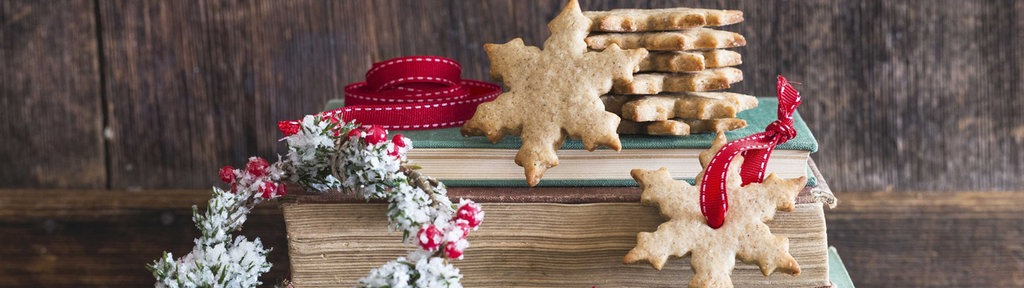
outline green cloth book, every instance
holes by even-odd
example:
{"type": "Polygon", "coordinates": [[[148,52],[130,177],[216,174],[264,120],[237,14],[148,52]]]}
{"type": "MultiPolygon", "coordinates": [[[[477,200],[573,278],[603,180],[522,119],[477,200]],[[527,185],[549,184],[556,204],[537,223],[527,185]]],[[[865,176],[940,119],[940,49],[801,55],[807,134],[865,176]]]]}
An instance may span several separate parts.
{"type": "Polygon", "coordinates": [[[829,246],[828,256],[829,276],[833,288],[853,288],[855,287],[852,280],[835,247],[829,246]]]}
{"type": "MultiPolygon", "coordinates": [[[[622,152],[603,148],[593,151],[586,151],[579,140],[567,139],[559,153],[559,165],[548,170],[538,186],[636,186],[629,173],[634,168],[655,169],[666,166],[674,176],[691,182],[701,169],[697,157],[699,153],[710,146],[716,134],[704,133],[685,136],[659,136],[621,135],[622,152]]],[[[438,178],[450,186],[527,186],[522,168],[515,164],[513,160],[521,143],[518,137],[508,136],[497,143],[491,143],[484,136],[463,137],[458,128],[406,131],[391,131],[400,133],[411,139],[414,147],[408,154],[411,163],[421,166],[424,174],[438,178]]],[[[777,147],[768,163],[768,171],[785,178],[808,176],[810,186],[815,182],[813,175],[807,173],[807,161],[810,154],[817,151],[818,145],[813,135],[797,112],[794,119],[797,137],[777,147]]],[[[761,131],[777,118],[777,98],[760,97],[758,107],[738,113],[737,117],[746,120],[748,124],[745,128],[724,132],[729,140],[738,139],[761,131]]],[[[328,103],[327,110],[343,106],[343,101],[335,100],[328,103]]]]}

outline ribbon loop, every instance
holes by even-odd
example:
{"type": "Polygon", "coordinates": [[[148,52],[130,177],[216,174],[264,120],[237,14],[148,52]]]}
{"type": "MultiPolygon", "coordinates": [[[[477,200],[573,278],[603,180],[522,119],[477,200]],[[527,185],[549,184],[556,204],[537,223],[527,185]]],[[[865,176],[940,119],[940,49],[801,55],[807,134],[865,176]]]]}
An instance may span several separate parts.
{"type": "MultiPolygon", "coordinates": [[[[501,86],[485,82],[460,79],[461,65],[452,59],[432,56],[413,56],[392,59],[374,64],[366,74],[366,82],[353,83],[345,87],[345,107],[320,113],[320,117],[331,117],[332,121],[355,121],[364,125],[379,125],[386,129],[410,130],[444,128],[460,125],[473,116],[478,104],[495,99],[501,92],[501,86]]],[[[299,129],[299,121],[281,121],[278,129],[287,136],[296,133],[299,129]]]]}
{"type": "Polygon", "coordinates": [[[414,91],[435,86],[434,89],[455,86],[459,83],[461,71],[461,65],[451,59],[439,57],[414,56],[397,58],[375,64],[366,74],[366,81],[368,89],[378,92],[388,89],[396,88],[408,83],[425,84],[434,84],[423,87],[408,89],[414,91]]]}
{"type": "Polygon", "coordinates": [[[764,132],[757,133],[727,143],[713,156],[700,180],[700,200],[701,210],[706,219],[709,226],[717,229],[723,225],[728,205],[726,189],[728,169],[734,157],[738,155],[743,155],[744,159],[739,172],[742,185],[763,181],[768,158],[776,146],[796,137],[797,133],[793,125],[793,116],[801,101],[799,92],[792,87],[784,77],[778,75],[777,88],[777,96],[779,100],[778,113],[778,119],[767,126],[764,132]]]}
{"type": "Polygon", "coordinates": [[[797,133],[795,129],[791,120],[786,123],[786,121],[779,120],[775,120],[766,127],[765,131],[769,133],[769,137],[775,138],[780,136],[783,138],[775,140],[779,143],[783,143],[796,137],[797,133]]]}

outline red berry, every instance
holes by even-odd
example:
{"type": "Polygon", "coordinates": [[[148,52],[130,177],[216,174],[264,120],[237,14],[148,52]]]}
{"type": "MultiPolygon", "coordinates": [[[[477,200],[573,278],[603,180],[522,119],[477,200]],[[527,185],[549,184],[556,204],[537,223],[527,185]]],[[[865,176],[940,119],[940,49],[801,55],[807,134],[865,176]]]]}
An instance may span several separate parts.
{"type": "Polygon", "coordinates": [[[467,220],[461,219],[457,219],[455,222],[455,227],[461,230],[462,230],[463,233],[461,238],[464,239],[467,237],[472,228],[467,220]]]}
{"type": "Polygon", "coordinates": [[[265,159],[258,157],[251,157],[248,162],[246,166],[246,171],[255,177],[261,177],[267,174],[267,168],[269,168],[269,163],[265,159]]]}
{"type": "Polygon", "coordinates": [[[408,139],[406,138],[401,134],[395,134],[392,139],[392,143],[396,146],[395,147],[403,148],[408,146],[408,139]]]}
{"type": "Polygon", "coordinates": [[[404,136],[400,134],[396,134],[392,139],[393,146],[389,149],[388,154],[389,155],[396,158],[400,158],[401,149],[408,146],[408,139],[404,137],[404,136]]]}
{"type": "Polygon", "coordinates": [[[264,181],[263,184],[260,189],[261,195],[262,198],[268,199],[272,198],[276,195],[273,194],[278,190],[277,185],[272,182],[266,181],[264,181]]]}
{"type": "Polygon", "coordinates": [[[463,251],[458,247],[457,242],[448,242],[445,246],[445,255],[450,259],[462,259],[463,253],[463,251]]]}
{"type": "Polygon", "coordinates": [[[277,184],[277,188],[276,192],[275,192],[278,197],[287,195],[287,189],[286,184],[282,183],[278,183],[280,184],[277,184]]]}
{"type": "Polygon", "coordinates": [[[464,200],[457,211],[457,219],[462,219],[467,221],[470,227],[475,228],[479,226],[482,222],[484,217],[484,213],[479,205],[471,200],[464,200]]]}
{"type": "Polygon", "coordinates": [[[375,145],[387,141],[387,131],[379,125],[373,125],[366,129],[367,134],[365,140],[368,145],[375,145]]]}
{"type": "Polygon", "coordinates": [[[235,178],[234,168],[230,166],[223,166],[219,171],[219,175],[221,180],[225,183],[230,184],[234,182],[235,178]]]}
{"type": "Polygon", "coordinates": [[[429,251],[434,251],[438,249],[443,239],[442,231],[434,225],[428,225],[428,226],[421,228],[417,235],[417,239],[422,249],[429,251]]]}
{"type": "Polygon", "coordinates": [[[350,130],[347,136],[348,138],[357,137],[357,138],[361,137],[361,135],[362,131],[359,129],[358,128],[350,130]]]}

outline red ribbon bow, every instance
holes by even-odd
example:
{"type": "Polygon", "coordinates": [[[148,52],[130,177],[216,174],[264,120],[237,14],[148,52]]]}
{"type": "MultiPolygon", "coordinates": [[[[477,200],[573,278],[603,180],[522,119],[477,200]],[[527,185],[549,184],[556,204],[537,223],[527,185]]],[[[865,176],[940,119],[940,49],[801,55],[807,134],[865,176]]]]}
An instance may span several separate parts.
{"type": "Polygon", "coordinates": [[[730,165],[734,157],[742,153],[744,160],[740,169],[742,185],[763,181],[767,162],[769,157],[776,145],[783,143],[795,137],[797,133],[793,126],[793,114],[801,102],[800,93],[792,87],[784,77],[778,75],[777,86],[777,95],[779,102],[777,120],[769,124],[764,131],[727,143],[713,156],[701,181],[700,196],[701,212],[706,217],[709,226],[716,229],[722,226],[728,206],[726,191],[726,176],[730,165]]]}
{"type": "MultiPolygon", "coordinates": [[[[353,83],[345,87],[345,107],[320,113],[319,116],[347,122],[352,121],[365,125],[379,125],[386,129],[413,130],[443,128],[461,125],[474,115],[477,105],[495,99],[501,92],[500,86],[485,82],[460,79],[461,65],[452,59],[432,56],[411,56],[396,58],[377,63],[366,73],[366,82],[353,83]]],[[[299,129],[299,121],[280,121],[278,125],[279,130],[287,136],[296,133],[299,129]]]]}

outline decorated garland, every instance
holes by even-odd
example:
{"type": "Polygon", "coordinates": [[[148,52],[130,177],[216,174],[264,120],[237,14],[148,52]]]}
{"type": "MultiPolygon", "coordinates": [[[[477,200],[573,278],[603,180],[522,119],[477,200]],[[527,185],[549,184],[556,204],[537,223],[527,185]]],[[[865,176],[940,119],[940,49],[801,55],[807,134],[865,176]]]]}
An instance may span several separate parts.
{"type": "Polygon", "coordinates": [[[156,279],[156,287],[254,287],[262,283],[257,278],[272,267],[266,259],[267,251],[258,238],[251,242],[243,236],[231,237],[231,233],[240,229],[251,209],[263,201],[286,195],[285,182],[295,182],[310,191],[358,193],[367,200],[386,200],[388,205],[387,215],[391,229],[403,232],[405,243],[417,245],[418,249],[370,271],[367,276],[359,280],[359,287],[461,287],[461,273],[449,261],[461,258],[469,244],[466,238],[470,231],[476,230],[484,219],[484,213],[479,205],[470,200],[462,199],[456,205],[449,200],[443,183],[422,175],[406,165],[406,154],[412,147],[411,141],[398,133],[388,140],[387,130],[375,125],[360,127],[353,122],[344,122],[333,116],[308,115],[289,129],[282,129],[289,153],[274,165],[261,158],[252,157],[243,170],[225,166],[220,171],[221,180],[231,187],[228,191],[215,187],[207,211],[201,215],[193,205],[193,220],[202,234],[189,254],[176,260],[169,252],[148,266],[156,279]]]}

